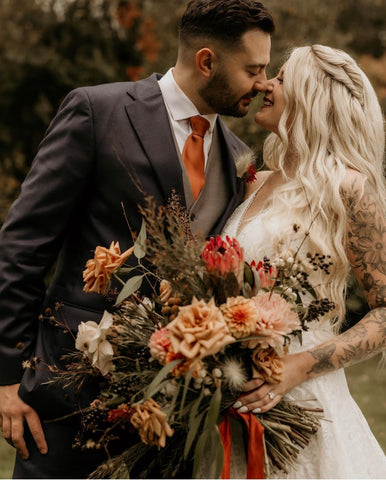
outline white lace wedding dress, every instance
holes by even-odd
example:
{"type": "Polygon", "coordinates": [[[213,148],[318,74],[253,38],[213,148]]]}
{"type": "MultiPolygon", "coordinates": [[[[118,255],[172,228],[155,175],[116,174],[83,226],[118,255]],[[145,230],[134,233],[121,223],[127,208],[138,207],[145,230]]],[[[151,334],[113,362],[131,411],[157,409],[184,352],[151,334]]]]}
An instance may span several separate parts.
{"type": "MultiPolygon", "coordinates": [[[[365,418],[350,394],[346,381],[344,370],[340,369],[303,383],[292,390],[287,396],[299,405],[323,407],[325,419],[307,447],[299,455],[296,469],[291,469],[287,475],[282,471],[271,474],[270,478],[346,478],[386,478],[386,458],[370,429],[365,418]]],[[[288,212],[283,212],[282,216],[274,218],[267,210],[260,213],[245,225],[241,222],[254,196],[254,194],[239,206],[228,221],[222,234],[237,238],[244,250],[246,261],[259,260],[265,256],[272,258],[275,241],[278,232],[288,232],[287,239],[294,239],[293,227],[288,217],[288,212]]],[[[290,353],[294,353],[322,343],[333,336],[329,321],[311,323],[309,331],[303,334],[303,346],[294,338],[290,346],[290,353]]],[[[242,459],[237,458],[231,472],[232,478],[245,478],[245,470],[242,459]]],[[[302,251],[305,252],[307,248],[306,242],[302,251]]]]}

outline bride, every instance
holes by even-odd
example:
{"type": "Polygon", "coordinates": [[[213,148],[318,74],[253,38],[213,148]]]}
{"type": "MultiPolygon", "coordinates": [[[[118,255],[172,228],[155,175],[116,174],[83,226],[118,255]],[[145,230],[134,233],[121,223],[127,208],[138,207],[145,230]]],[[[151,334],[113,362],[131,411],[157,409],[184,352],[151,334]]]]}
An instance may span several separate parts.
{"type": "MultiPolygon", "coordinates": [[[[284,397],[300,404],[323,407],[325,419],[316,435],[298,458],[298,467],[288,472],[288,478],[386,478],[386,459],[358,407],[349,393],[343,368],[369,358],[381,352],[385,345],[385,275],[386,271],[385,230],[385,189],[383,179],[384,128],[381,110],[374,91],[365,75],[351,57],[342,51],[319,45],[294,49],[278,75],[268,82],[263,106],[256,116],[256,122],[271,132],[264,146],[265,165],[271,170],[259,172],[245,200],[227,223],[224,233],[237,238],[243,247],[248,261],[261,259],[285,251],[290,255],[301,245],[300,256],[312,256],[315,262],[323,255],[330,255],[332,264],[329,283],[316,271],[312,284],[317,285],[322,297],[327,297],[336,304],[334,315],[310,325],[310,330],[304,334],[302,346],[294,339],[286,356],[283,380],[272,386],[255,377],[245,385],[245,392],[233,406],[241,411],[266,412],[284,397]],[[343,333],[339,333],[345,316],[345,298],[348,275],[351,269],[362,287],[371,310],[355,325],[343,333]]],[[[232,475],[240,477],[245,474],[235,466],[232,475]]],[[[283,478],[284,472],[271,472],[271,477],[283,478]]]]}

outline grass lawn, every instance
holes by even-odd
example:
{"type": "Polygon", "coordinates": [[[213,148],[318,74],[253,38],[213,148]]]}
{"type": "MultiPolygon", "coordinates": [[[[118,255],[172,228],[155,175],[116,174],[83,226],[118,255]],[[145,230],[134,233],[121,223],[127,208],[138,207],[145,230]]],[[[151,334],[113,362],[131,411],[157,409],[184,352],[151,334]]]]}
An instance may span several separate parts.
{"type": "MultiPolygon", "coordinates": [[[[347,369],[346,372],[351,392],[365,415],[372,430],[386,453],[386,399],[385,394],[386,388],[386,370],[378,371],[377,366],[379,361],[379,357],[377,357],[347,369]]],[[[14,450],[0,437],[0,479],[10,478],[12,473],[14,450]]]]}
{"type": "Polygon", "coordinates": [[[5,478],[10,478],[12,474],[14,457],[14,449],[5,442],[3,438],[0,438],[0,478],[4,479],[5,478]]]}

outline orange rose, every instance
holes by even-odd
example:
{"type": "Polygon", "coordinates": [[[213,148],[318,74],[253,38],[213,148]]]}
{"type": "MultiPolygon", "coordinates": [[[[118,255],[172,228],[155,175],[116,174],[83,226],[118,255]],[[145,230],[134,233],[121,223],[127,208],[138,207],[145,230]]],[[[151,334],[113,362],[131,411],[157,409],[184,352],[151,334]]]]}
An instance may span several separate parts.
{"type": "Polygon", "coordinates": [[[148,445],[156,445],[159,451],[161,447],[165,447],[166,441],[166,436],[171,437],[174,433],[170,426],[166,420],[166,414],[161,409],[159,405],[152,399],[148,399],[143,405],[135,405],[132,407],[133,413],[130,420],[132,424],[137,430],[143,442],[148,445]]]}
{"type": "Polygon", "coordinates": [[[86,268],[83,272],[83,279],[85,283],[83,290],[86,292],[92,292],[106,294],[107,287],[110,281],[111,276],[127,259],[132,253],[134,249],[134,246],[122,253],[120,251],[119,242],[112,242],[109,249],[99,246],[96,247],[94,257],[93,259],[89,259],[86,264],[86,268]]]}
{"type": "Polygon", "coordinates": [[[253,376],[256,377],[257,376],[262,378],[266,382],[270,384],[274,384],[278,383],[282,380],[283,366],[283,362],[282,357],[280,357],[272,347],[266,349],[256,348],[253,352],[251,356],[252,362],[252,368],[255,374],[256,373],[258,374],[253,376]]]}
{"type": "Polygon", "coordinates": [[[231,335],[221,312],[212,299],[207,303],[203,300],[198,301],[195,297],[191,304],[180,308],[177,317],[165,327],[171,332],[169,337],[172,343],[173,351],[177,354],[181,354],[187,359],[192,361],[192,366],[201,359],[218,352],[224,346],[234,342],[236,340],[231,335]]]}
{"type": "Polygon", "coordinates": [[[220,306],[222,312],[231,334],[237,339],[247,337],[253,334],[256,328],[256,324],[259,320],[259,314],[256,305],[254,301],[241,296],[236,297],[229,297],[226,303],[220,306]]]}

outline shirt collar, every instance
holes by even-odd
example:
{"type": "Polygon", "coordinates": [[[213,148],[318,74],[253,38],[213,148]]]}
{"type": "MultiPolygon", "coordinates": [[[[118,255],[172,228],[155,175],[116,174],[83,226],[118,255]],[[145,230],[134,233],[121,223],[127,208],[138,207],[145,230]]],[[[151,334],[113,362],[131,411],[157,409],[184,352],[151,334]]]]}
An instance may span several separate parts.
{"type": "MultiPolygon", "coordinates": [[[[195,115],[200,115],[195,105],[191,101],[180,88],[176,82],[173,75],[173,68],[170,68],[164,76],[159,81],[159,85],[166,105],[171,116],[174,121],[186,120],[195,115]]],[[[212,131],[215,125],[217,114],[211,114],[207,115],[201,115],[209,121],[210,125],[209,131],[212,131]]]]}

